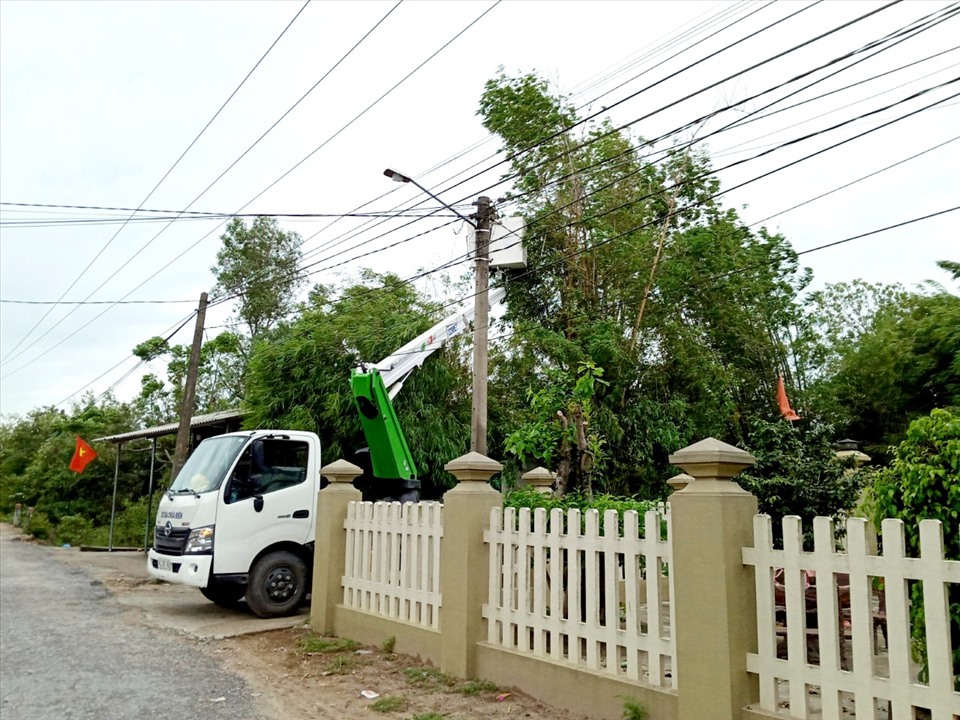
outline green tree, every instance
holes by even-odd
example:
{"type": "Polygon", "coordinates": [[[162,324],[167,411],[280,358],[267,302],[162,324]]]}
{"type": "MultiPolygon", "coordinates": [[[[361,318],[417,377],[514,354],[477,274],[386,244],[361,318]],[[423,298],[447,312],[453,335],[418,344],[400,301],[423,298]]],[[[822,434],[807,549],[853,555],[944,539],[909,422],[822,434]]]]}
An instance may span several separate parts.
{"type": "Polygon", "coordinates": [[[821,516],[842,520],[856,506],[864,476],[852,470],[852,466],[837,459],[831,443],[835,436],[834,427],[816,418],[808,418],[792,423],[780,418],[773,421],[755,417],[751,422],[748,449],[756,459],[757,463],[737,476],[737,483],[758,497],[759,511],[773,517],[774,538],[779,541],[782,537],[781,519],[788,514],[801,517],[806,542],[812,544],[812,519],[821,516]]]}
{"type": "MultiPolygon", "coordinates": [[[[935,409],[926,417],[919,418],[910,424],[904,440],[896,447],[891,465],[879,473],[875,481],[874,492],[876,505],[875,520],[879,530],[883,518],[898,518],[903,521],[907,547],[911,556],[918,557],[920,550],[919,521],[926,519],[937,519],[943,524],[944,555],[947,559],[960,560],[960,434],[960,410],[935,409]]],[[[956,689],[960,692],[960,585],[950,584],[948,594],[953,654],[953,673],[956,679],[956,689]]],[[[923,624],[922,587],[916,582],[912,596],[911,615],[914,621],[914,642],[921,659],[925,661],[925,636],[923,624]]]]}
{"type": "Polygon", "coordinates": [[[223,245],[217,256],[217,264],[210,268],[217,280],[215,291],[216,295],[236,297],[239,305],[238,316],[247,326],[252,338],[275,325],[291,308],[305,279],[299,268],[301,239],[297,233],[282,230],[274,217],[256,217],[249,228],[240,217],[232,219],[221,239],[223,245]]]}
{"type": "MultiPolygon", "coordinates": [[[[66,412],[50,408],[35,411],[22,418],[5,421],[0,428],[0,510],[8,513],[16,502],[35,507],[55,524],[66,515],[79,515],[96,524],[103,524],[109,521],[117,447],[111,443],[94,443],[96,438],[127,431],[133,428],[135,421],[132,408],[108,395],[95,404],[90,396],[66,412]],[[76,435],[93,444],[98,456],[80,475],[68,469],[75,447],[76,435]]],[[[118,482],[118,496],[121,500],[139,498],[146,490],[148,474],[149,452],[127,445],[122,452],[118,482]]]]}
{"type": "Polygon", "coordinates": [[[548,393],[558,378],[573,378],[586,362],[603,369],[604,385],[595,388],[590,429],[605,440],[609,458],[597,478],[599,491],[664,495],[669,453],[685,444],[712,435],[742,445],[748,437],[750,417],[768,414],[774,400],[776,378],[789,364],[790,329],[800,315],[795,296],[810,280],[784,237],[745,227],[733,209],[725,209],[712,197],[720,190],[706,155],[680,146],[652,162],[644,141],[602,122],[568,130],[579,118],[564,97],[552,94],[546,82],[532,74],[514,78],[501,74],[487,83],[478,110],[486,127],[500,137],[513,174],[517,206],[527,222],[528,270],[508,279],[508,322],[514,331],[491,360],[496,383],[491,389],[492,450],[499,453],[528,424],[527,386],[548,393]]]}
{"type": "MultiPolygon", "coordinates": [[[[357,449],[365,445],[349,382],[351,371],[362,363],[378,362],[440,319],[444,312],[395,275],[362,271],[359,282],[339,288],[317,286],[310,292],[310,301],[300,316],[279,326],[254,343],[249,365],[245,406],[250,412],[245,422],[248,427],[272,427],[305,430],[319,433],[325,463],[343,457],[350,458],[357,449]]],[[[470,432],[470,376],[456,344],[435,354],[409,378],[393,402],[422,480],[424,497],[435,497],[454,480],[443,469],[443,465],[466,451],[470,432]]]]}
{"type": "MultiPolygon", "coordinates": [[[[241,400],[249,340],[238,334],[226,330],[201,345],[200,361],[198,369],[195,412],[199,414],[238,407],[241,400]]],[[[133,354],[146,361],[168,358],[165,382],[152,373],[144,375],[141,379],[141,391],[133,403],[141,422],[146,426],[175,421],[180,411],[191,346],[185,345],[170,345],[160,337],[153,337],[133,348],[133,354]]]]}
{"type": "Polygon", "coordinates": [[[823,301],[813,315],[813,322],[820,330],[821,374],[810,387],[807,398],[830,418],[844,434],[862,441],[865,451],[878,460],[888,460],[887,447],[902,440],[910,422],[938,407],[960,404],[960,298],[934,283],[932,292],[906,292],[897,287],[883,288],[861,284],[830,287],[815,300],[823,301]]]}

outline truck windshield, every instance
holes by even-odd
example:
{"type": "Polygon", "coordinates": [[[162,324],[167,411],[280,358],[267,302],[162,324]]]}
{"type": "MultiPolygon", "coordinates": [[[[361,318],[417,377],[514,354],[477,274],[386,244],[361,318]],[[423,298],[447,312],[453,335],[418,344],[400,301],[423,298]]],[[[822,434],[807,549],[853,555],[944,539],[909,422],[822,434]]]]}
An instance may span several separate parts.
{"type": "Polygon", "coordinates": [[[249,436],[210,437],[198,445],[177,476],[169,491],[174,493],[185,492],[203,493],[217,488],[245,444],[249,440],[249,436]]]}

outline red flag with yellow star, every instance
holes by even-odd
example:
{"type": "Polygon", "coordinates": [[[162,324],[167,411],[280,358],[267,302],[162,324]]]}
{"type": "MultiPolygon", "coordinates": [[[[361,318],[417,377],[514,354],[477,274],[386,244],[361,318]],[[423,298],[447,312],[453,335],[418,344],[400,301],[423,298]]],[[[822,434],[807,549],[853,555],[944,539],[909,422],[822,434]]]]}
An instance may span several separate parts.
{"type": "Polygon", "coordinates": [[[97,455],[93,448],[78,436],[76,438],[76,446],[74,454],[68,469],[81,474],[85,468],[97,455]]]}

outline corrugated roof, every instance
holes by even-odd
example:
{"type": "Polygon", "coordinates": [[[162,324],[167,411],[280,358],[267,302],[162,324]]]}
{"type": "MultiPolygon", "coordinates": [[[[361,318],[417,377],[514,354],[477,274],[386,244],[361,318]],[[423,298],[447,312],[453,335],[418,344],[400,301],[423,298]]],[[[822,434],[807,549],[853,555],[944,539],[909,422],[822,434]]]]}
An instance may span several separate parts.
{"type": "MultiPolygon", "coordinates": [[[[178,431],[179,423],[167,424],[94,439],[94,441],[102,441],[120,443],[138,439],[174,434],[178,431]]],[[[230,409],[207,414],[193,416],[190,425],[191,429],[201,427],[208,426],[243,417],[246,413],[238,409],[230,409]]]]}

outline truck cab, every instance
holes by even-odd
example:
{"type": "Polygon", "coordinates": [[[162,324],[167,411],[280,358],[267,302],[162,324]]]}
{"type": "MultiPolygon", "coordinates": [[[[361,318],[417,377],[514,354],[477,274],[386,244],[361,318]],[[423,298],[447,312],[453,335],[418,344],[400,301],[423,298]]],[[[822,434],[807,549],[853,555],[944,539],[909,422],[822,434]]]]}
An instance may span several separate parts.
{"type": "Polygon", "coordinates": [[[320,485],[320,440],[314,433],[282,430],[259,430],[226,434],[204,440],[192,454],[161,501],[158,511],[153,548],[148,552],[148,573],[156,578],[197,587],[209,599],[224,606],[234,605],[245,595],[249,608],[262,618],[284,615],[294,611],[310,588],[315,531],[315,507],[320,485]]]}

